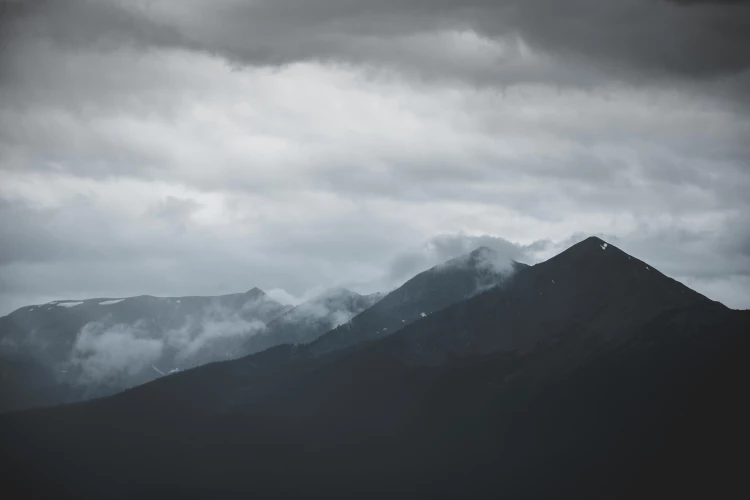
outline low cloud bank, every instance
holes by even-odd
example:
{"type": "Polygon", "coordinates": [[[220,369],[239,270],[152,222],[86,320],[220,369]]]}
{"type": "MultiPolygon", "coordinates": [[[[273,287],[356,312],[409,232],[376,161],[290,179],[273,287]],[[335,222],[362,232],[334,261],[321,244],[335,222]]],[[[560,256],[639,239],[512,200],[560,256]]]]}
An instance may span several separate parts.
{"type": "Polygon", "coordinates": [[[93,322],[86,325],[78,335],[69,362],[70,367],[79,371],[77,383],[84,384],[96,383],[110,385],[123,376],[134,377],[161,358],[164,346],[160,339],[151,338],[148,331],[141,322],[131,325],[120,324],[108,327],[100,322],[93,322]]]}

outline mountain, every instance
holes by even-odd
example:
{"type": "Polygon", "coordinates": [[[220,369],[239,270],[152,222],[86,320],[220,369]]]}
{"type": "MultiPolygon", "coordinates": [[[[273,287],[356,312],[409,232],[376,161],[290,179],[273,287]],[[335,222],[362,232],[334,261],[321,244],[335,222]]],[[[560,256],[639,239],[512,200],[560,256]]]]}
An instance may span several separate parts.
{"type": "Polygon", "coordinates": [[[383,297],[379,294],[364,296],[343,288],[334,288],[326,291],[320,295],[310,300],[290,309],[269,323],[266,329],[251,337],[247,340],[240,350],[245,355],[255,353],[277,345],[286,344],[306,344],[315,340],[328,331],[351,320],[356,315],[375,304],[383,297]]]}
{"type": "MultiPolygon", "coordinates": [[[[311,343],[279,344],[249,357],[245,363],[223,363],[210,366],[211,375],[205,378],[200,375],[198,386],[192,386],[193,396],[188,400],[170,398],[172,406],[193,414],[219,408],[223,411],[229,411],[239,406],[251,405],[273,391],[280,391],[324,366],[367,346],[372,341],[388,336],[442,308],[508,282],[518,270],[528,268],[526,264],[507,261],[496,252],[486,247],[480,247],[472,252],[452,259],[419,274],[388,294],[373,294],[364,298],[374,304],[349,322],[326,333],[311,343]]],[[[170,377],[170,393],[181,394],[183,389],[192,383],[190,377],[170,377]]],[[[267,338],[269,343],[276,343],[272,332],[267,338]]],[[[255,336],[247,341],[253,346],[255,336]]],[[[267,334],[263,331],[256,336],[267,334]]]]}
{"type": "Polygon", "coordinates": [[[165,298],[142,296],[120,299],[93,299],[77,301],[64,300],[21,308],[0,319],[0,360],[2,364],[0,411],[61,403],[112,393],[154,379],[165,373],[223,359],[253,332],[258,330],[288,309],[266,296],[258,287],[245,293],[208,297],[181,297],[165,298]]]}
{"type": "Polygon", "coordinates": [[[516,271],[528,267],[521,263],[508,261],[488,247],[480,247],[472,252],[452,259],[420,273],[387,295],[375,294],[365,297],[343,289],[335,290],[292,309],[269,325],[268,330],[249,339],[243,349],[243,353],[250,354],[280,344],[310,344],[309,351],[318,355],[342,349],[390,335],[409,324],[438,310],[500,284],[516,271]]]}
{"type": "Polygon", "coordinates": [[[311,344],[308,351],[317,355],[342,349],[391,334],[415,320],[502,282],[525,264],[507,262],[491,249],[483,247],[419,274],[391,293],[363,296],[344,289],[333,289],[312,300],[291,309],[277,303],[256,288],[245,293],[213,297],[188,297],[160,298],[145,296],[122,299],[94,299],[82,301],[60,301],[22,308],[0,319],[0,358],[5,365],[0,374],[0,412],[77,401],[112,394],[174,372],[210,362],[234,358],[286,343],[311,344]]]}
{"type": "Polygon", "coordinates": [[[507,261],[495,251],[487,247],[480,247],[470,253],[457,257],[417,275],[387,295],[374,305],[346,323],[325,334],[310,345],[311,351],[318,355],[352,346],[361,342],[374,340],[390,335],[415,321],[427,316],[445,307],[502,284],[517,271],[529,267],[525,264],[507,261]]]}
{"type": "Polygon", "coordinates": [[[252,496],[487,496],[513,498],[619,498],[744,497],[748,494],[742,456],[749,443],[746,423],[750,414],[742,397],[750,379],[746,359],[750,345],[750,311],[734,311],[695,292],[643,262],[598,239],[589,238],[544,263],[521,268],[503,283],[415,320],[392,335],[343,348],[317,351],[310,346],[281,346],[237,360],[210,364],[150,383],[111,397],[68,406],[0,416],[0,469],[4,482],[36,497],[119,498],[244,498],[252,496]]]}

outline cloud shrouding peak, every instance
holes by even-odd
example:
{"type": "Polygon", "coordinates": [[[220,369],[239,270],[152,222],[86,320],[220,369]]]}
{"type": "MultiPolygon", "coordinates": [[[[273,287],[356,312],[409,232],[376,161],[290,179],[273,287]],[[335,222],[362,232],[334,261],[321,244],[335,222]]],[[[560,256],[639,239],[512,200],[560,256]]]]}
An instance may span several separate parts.
{"type": "Polygon", "coordinates": [[[612,242],[712,297],[736,307],[750,307],[750,200],[750,122],[747,111],[750,68],[749,2],[623,0],[615,3],[590,0],[421,1],[303,0],[217,1],[0,1],[4,37],[0,57],[0,241],[0,312],[30,303],[97,296],[222,294],[258,286],[294,305],[333,285],[365,293],[395,287],[414,273],[482,245],[532,262],[583,233],[618,238],[612,242]]]}

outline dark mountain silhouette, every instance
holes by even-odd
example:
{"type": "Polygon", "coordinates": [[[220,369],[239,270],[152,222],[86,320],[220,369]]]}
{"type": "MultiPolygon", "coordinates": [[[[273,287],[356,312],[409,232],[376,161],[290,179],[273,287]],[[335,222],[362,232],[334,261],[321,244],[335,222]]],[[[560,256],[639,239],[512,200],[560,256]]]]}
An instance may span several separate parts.
{"type": "Polygon", "coordinates": [[[355,316],[376,303],[383,297],[379,294],[373,294],[364,296],[343,288],[336,288],[326,291],[318,296],[287,311],[269,323],[266,329],[249,338],[240,349],[241,353],[245,355],[259,352],[274,346],[284,344],[306,344],[315,340],[328,331],[349,321],[355,316]]]}
{"type": "Polygon", "coordinates": [[[180,297],[168,298],[141,296],[122,299],[93,299],[78,301],[57,301],[41,305],[23,307],[0,319],[0,361],[2,365],[0,384],[0,411],[56,404],[108,394],[157,378],[162,373],[227,358],[229,352],[247,338],[242,332],[258,329],[288,309],[270,298],[257,287],[245,293],[208,297],[180,297]],[[106,367],[96,364],[97,355],[112,363],[121,370],[103,371],[106,367]],[[173,342],[162,345],[151,341],[164,342],[166,332],[174,332],[173,342]],[[112,360],[112,356],[127,354],[132,349],[132,359],[112,360]],[[152,356],[138,368],[133,364],[144,361],[144,355],[152,356]]]}
{"type": "Polygon", "coordinates": [[[387,295],[374,305],[347,323],[327,333],[310,345],[311,352],[318,355],[352,346],[364,341],[373,340],[390,335],[415,321],[427,316],[445,307],[475,295],[502,283],[515,272],[528,266],[524,264],[507,260],[490,248],[481,247],[468,254],[457,257],[417,275],[387,295]]]}
{"type": "Polygon", "coordinates": [[[237,360],[207,365],[149,383],[112,397],[63,407],[0,416],[4,483],[38,497],[143,498],[243,498],[255,495],[439,496],[527,498],[622,498],[743,497],[747,494],[741,457],[748,444],[747,419],[750,415],[742,396],[749,379],[746,359],[750,334],[750,311],[734,311],[708,299],[599,239],[591,237],[544,263],[521,269],[502,284],[414,321],[390,336],[338,349],[317,351],[305,346],[281,346],[237,360]]]}

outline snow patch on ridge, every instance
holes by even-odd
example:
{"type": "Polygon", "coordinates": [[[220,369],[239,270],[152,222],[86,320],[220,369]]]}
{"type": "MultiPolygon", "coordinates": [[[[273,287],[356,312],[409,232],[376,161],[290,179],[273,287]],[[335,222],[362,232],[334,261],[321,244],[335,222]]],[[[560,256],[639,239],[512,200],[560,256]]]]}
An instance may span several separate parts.
{"type": "Polygon", "coordinates": [[[85,302],[79,301],[75,302],[59,302],[55,304],[58,306],[68,308],[74,307],[82,304],[85,302]]]}
{"type": "Polygon", "coordinates": [[[125,300],[126,299],[118,299],[114,300],[109,300],[101,302],[100,301],[98,305],[113,305],[121,302],[125,300]]]}

